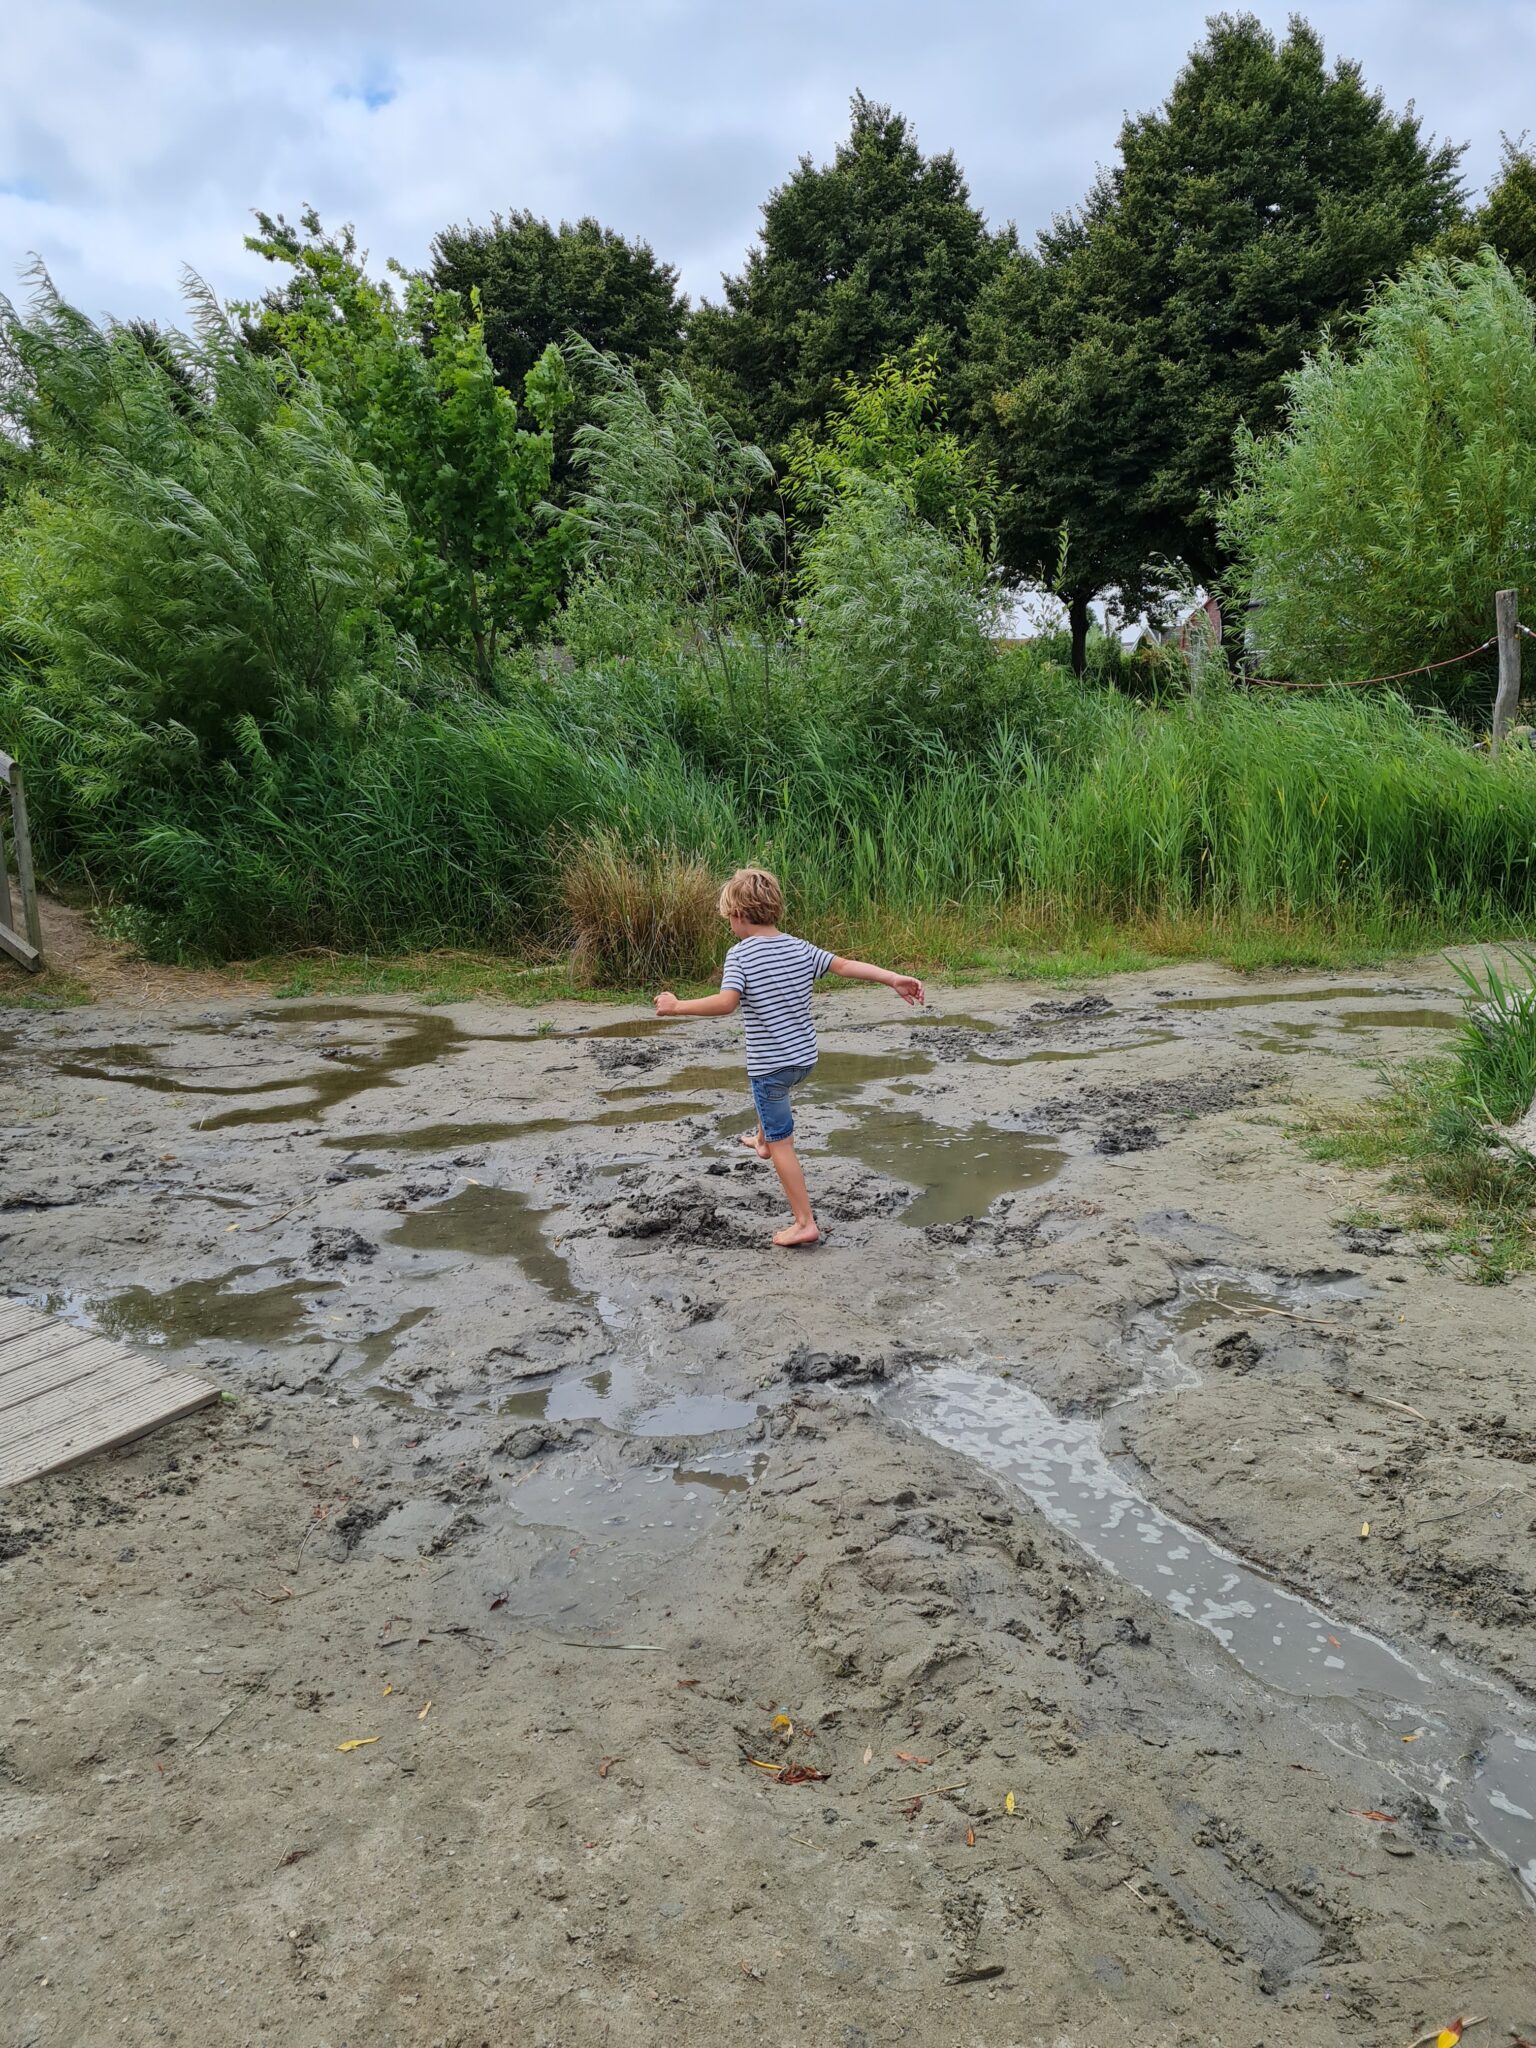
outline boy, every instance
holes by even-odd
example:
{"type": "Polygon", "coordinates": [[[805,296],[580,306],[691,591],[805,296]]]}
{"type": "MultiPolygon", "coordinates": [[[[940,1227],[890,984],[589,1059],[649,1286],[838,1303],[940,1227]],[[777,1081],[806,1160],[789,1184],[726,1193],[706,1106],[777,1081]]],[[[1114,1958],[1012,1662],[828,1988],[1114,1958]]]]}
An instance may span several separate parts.
{"type": "Polygon", "coordinates": [[[758,1117],[757,1133],[740,1141],[773,1164],[792,1211],[792,1224],[774,1233],[773,1244],[782,1248],[812,1248],[820,1235],[793,1142],[792,1089],[811,1075],[818,1056],[810,1003],[813,982],[829,971],[850,979],[881,982],[893,988],[909,1005],[925,1002],[922,982],[873,965],[837,957],[777,928],[785,910],[782,889],[774,874],[760,868],[743,868],[724,885],[718,907],[738,941],[727,952],[719,995],[683,1002],[670,992],[659,993],[654,1004],[657,1016],[726,1016],[742,1008],[746,1035],[747,1069],[758,1117]]]}

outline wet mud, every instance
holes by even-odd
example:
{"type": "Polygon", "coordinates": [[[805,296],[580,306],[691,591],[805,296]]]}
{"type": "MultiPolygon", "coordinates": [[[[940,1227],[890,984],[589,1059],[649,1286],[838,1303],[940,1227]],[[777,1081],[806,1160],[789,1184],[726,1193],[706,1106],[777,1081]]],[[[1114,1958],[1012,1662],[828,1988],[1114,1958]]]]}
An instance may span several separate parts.
{"type": "Polygon", "coordinates": [[[777,1182],[737,1141],[752,1116],[733,1035],[644,1017],[365,1001],[28,1014],[0,1042],[0,1272],[6,1293],[210,1370],[231,1399],[136,1446],[2,1497],[1,1980],[19,2040],[248,2041],[261,2022],[293,2042],[911,2041],[947,2048],[1314,2042],[1396,2048],[1457,2013],[1486,2013],[1489,2041],[1535,2031],[1536,1499],[1528,1283],[1474,1292],[1421,1261],[1412,1228],[1358,1217],[1387,1193],[1301,1156],[1285,1127],[1295,1103],[1358,1101],[1459,1016],[1450,970],[1428,963],[1364,982],[1129,977],[1081,998],[986,986],[914,1017],[855,992],[820,1004],[824,1059],[796,1103],[799,1144],[826,1237],[812,1255],[776,1255],[777,1182]]]}

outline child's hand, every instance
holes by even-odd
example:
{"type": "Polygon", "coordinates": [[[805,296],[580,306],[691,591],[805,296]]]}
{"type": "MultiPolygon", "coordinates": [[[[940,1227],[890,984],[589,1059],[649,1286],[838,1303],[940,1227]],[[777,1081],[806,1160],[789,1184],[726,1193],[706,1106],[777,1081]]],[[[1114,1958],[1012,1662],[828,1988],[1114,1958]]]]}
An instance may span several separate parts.
{"type": "Polygon", "coordinates": [[[657,1016],[662,1017],[676,1014],[679,1007],[678,998],[671,991],[663,991],[654,998],[654,1009],[657,1016]]]}
{"type": "Polygon", "coordinates": [[[924,1004],[925,998],[923,983],[914,977],[901,976],[894,979],[891,985],[904,1001],[910,1005],[920,1006],[924,1004]]]}

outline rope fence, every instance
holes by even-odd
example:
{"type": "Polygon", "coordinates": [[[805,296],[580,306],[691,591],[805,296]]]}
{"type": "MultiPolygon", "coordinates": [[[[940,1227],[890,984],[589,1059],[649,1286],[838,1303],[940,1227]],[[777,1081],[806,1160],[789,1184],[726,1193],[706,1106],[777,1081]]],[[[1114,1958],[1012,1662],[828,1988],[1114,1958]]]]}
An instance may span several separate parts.
{"type": "MultiPolygon", "coordinates": [[[[1496,635],[1477,646],[1458,655],[1389,675],[1346,681],[1306,682],[1251,677],[1246,679],[1247,687],[1276,689],[1290,691],[1320,691],[1343,688],[1361,688],[1385,685],[1467,662],[1485,653],[1498,644],[1496,635]]],[[[1521,625],[1520,630],[1536,638],[1536,633],[1529,626],[1521,625]]]]}

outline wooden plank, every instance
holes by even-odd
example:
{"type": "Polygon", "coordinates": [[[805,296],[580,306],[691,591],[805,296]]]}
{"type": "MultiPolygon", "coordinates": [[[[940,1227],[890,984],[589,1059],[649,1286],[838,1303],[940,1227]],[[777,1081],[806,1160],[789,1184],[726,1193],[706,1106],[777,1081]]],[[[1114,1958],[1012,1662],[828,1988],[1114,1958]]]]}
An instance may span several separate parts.
{"type": "Polygon", "coordinates": [[[150,1392],[156,1382],[182,1377],[159,1371],[153,1362],[124,1353],[99,1366],[87,1377],[36,1395],[30,1401],[0,1411],[0,1443],[9,1449],[121,1396],[150,1392]]]}
{"type": "Polygon", "coordinates": [[[179,1374],[136,1396],[123,1397],[95,1408],[19,1445],[0,1444],[0,1487],[64,1468],[96,1453],[118,1447],[159,1426],[193,1412],[217,1398],[218,1388],[191,1375],[179,1374]]]}
{"type": "Polygon", "coordinates": [[[44,1321],[51,1320],[26,1304],[0,1298],[0,1345],[11,1337],[33,1328],[44,1321]]]}
{"type": "Polygon", "coordinates": [[[0,804],[0,925],[15,931],[15,917],[6,852],[6,833],[3,812],[4,806],[0,804]]]}
{"type": "Polygon", "coordinates": [[[0,1379],[19,1368],[32,1365],[46,1358],[98,1340],[91,1332],[58,1323],[45,1323],[5,1343],[0,1349],[0,1379]]]}
{"type": "Polygon", "coordinates": [[[0,923],[0,949],[30,971],[35,971],[41,968],[41,956],[37,950],[5,926],[0,923]]]}
{"type": "Polygon", "coordinates": [[[31,853],[28,818],[22,771],[19,763],[12,761],[8,771],[11,802],[15,860],[28,942],[36,958],[36,966],[41,970],[43,942],[31,853]]]}
{"type": "MultiPolygon", "coordinates": [[[[105,1340],[93,1340],[83,1346],[72,1348],[8,1373],[0,1381],[0,1437],[15,1433],[28,1420],[25,1412],[18,1416],[14,1410],[27,1410],[40,1396],[95,1380],[112,1368],[127,1385],[130,1375],[120,1369],[133,1366],[144,1383],[168,1377],[165,1367],[151,1359],[125,1351],[105,1340]]],[[[93,1396],[91,1386],[79,1387],[75,1405],[87,1404],[93,1396]]]]}

